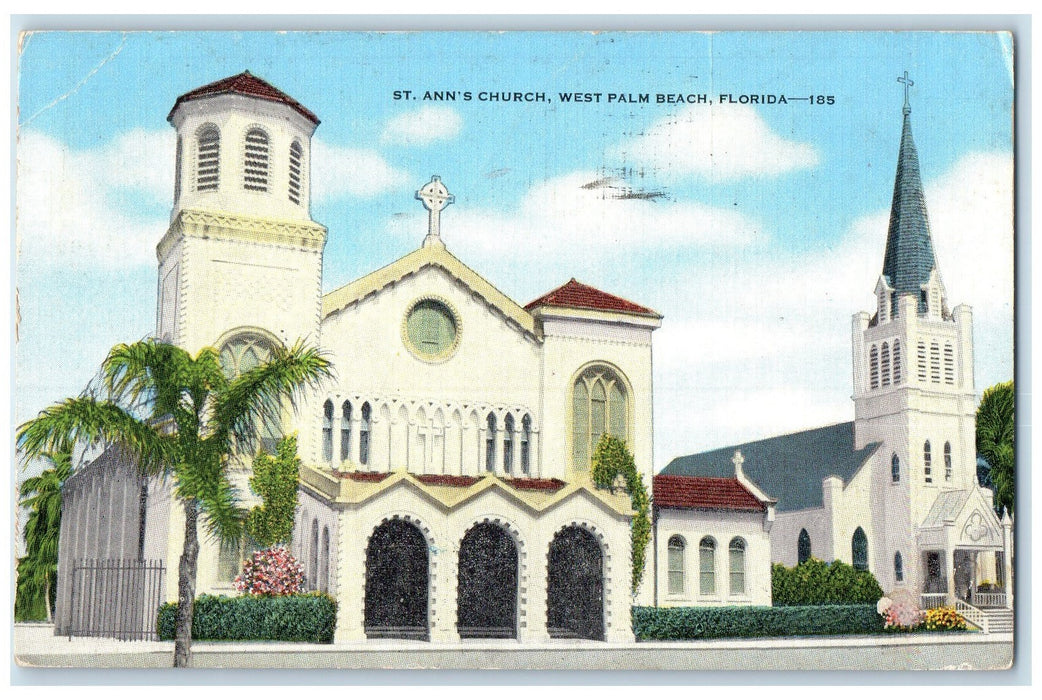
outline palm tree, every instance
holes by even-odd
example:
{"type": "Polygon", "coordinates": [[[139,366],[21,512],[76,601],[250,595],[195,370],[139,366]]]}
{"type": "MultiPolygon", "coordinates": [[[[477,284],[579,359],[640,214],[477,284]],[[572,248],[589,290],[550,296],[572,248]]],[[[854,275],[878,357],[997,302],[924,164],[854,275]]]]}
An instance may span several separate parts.
{"type": "Polygon", "coordinates": [[[55,588],[61,515],[61,487],[72,471],[71,453],[66,448],[58,452],[42,454],[53,465],[37,476],[26,478],[20,486],[19,493],[23,498],[20,505],[31,509],[24,528],[26,554],[17,564],[16,615],[21,619],[45,619],[50,621],[52,616],[52,592],[55,588]],[[41,602],[44,611],[40,615],[41,602]]]}
{"type": "Polygon", "coordinates": [[[171,476],[174,492],[183,507],[185,518],[184,544],[179,566],[174,665],[181,668],[190,664],[191,634],[199,548],[198,523],[200,512],[211,535],[227,540],[239,536],[244,515],[225,471],[231,455],[253,451],[261,426],[278,424],[284,404],[294,405],[301,392],[331,375],[330,364],[320,352],[299,342],[291,349],[275,348],[269,360],[231,379],[225,374],[216,351],[206,347],[193,356],[180,347],[152,340],[114,346],[101,366],[108,398],[84,395],[55,404],[18,428],[17,444],[27,457],[35,457],[64,444],[105,442],[118,445],[137,462],[142,474],[171,476]]]}
{"type": "Polygon", "coordinates": [[[984,391],[977,413],[976,426],[976,442],[977,454],[985,460],[990,467],[989,477],[995,491],[995,508],[1001,513],[1003,506],[1012,514],[1014,510],[1015,477],[1014,450],[1015,426],[1015,395],[1013,381],[997,384],[984,391]]]}

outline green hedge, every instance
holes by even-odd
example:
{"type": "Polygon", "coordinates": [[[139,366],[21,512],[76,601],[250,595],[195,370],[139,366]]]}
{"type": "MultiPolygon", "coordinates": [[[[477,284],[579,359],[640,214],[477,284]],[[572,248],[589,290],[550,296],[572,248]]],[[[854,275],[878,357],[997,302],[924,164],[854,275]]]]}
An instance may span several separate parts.
{"type": "MultiPolygon", "coordinates": [[[[231,598],[224,596],[201,595],[195,600],[192,637],[197,640],[268,640],[331,643],[336,622],[336,603],[328,595],[315,593],[281,596],[244,596],[231,598]]],[[[165,602],[158,611],[158,632],[161,640],[170,640],[174,638],[177,604],[165,602]]]]}
{"type": "Polygon", "coordinates": [[[883,596],[883,592],[875,578],[870,572],[856,569],[838,560],[827,564],[820,560],[812,558],[797,566],[789,568],[777,563],[772,566],[772,603],[776,606],[794,606],[874,604],[883,596]]]}
{"type": "Polygon", "coordinates": [[[655,608],[651,607],[634,607],[632,613],[634,632],[638,640],[676,640],[745,637],[775,637],[821,635],[872,634],[883,632],[883,619],[876,611],[874,605],[833,605],[829,606],[778,607],[756,606],[655,608]]]}

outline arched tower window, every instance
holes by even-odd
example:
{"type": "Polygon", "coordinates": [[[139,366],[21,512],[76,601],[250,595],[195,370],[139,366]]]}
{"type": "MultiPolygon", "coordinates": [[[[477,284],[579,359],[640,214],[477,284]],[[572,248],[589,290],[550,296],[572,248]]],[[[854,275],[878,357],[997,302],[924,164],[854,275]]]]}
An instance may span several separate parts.
{"type": "Polygon", "coordinates": [[[621,378],[608,368],[597,366],[589,368],[578,377],[573,387],[573,464],[578,467],[588,467],[593,453],[603,434],[608,433],[627,441],[627,399],[626,390],[621,378]]]}
{"type": "Polygon", "coordinates": [[[855,569],[864,570],[868,570],[868,544],[867,537],[863,529],[859,525],[854,532],[851,543],[852,551],[852,564],[855,569]]]}
{"type": "Polygon", "coordinates": [[[508,474],[512,473],[513,461],[513,455],[514,433],[515,424],[513,414],[507,413],[504,422],[503,457],[503,462],[504,472],[508,474]]]}
{"type": "Polygon", "coordinates": [[[216,126],[207,123],[198,133],[197,140],[196,175],[195,182],[197,191],[217,191],[219,184],[220,143],[220,134],[216,126]]]}
{"type": "Polygon", "coordinates": [[[322,458],[324,462],[331,463],[333,460],[333,423],[334,407],[331,400],[326,400],[323,406],[322,450],[322,458]]]}
{"type": "Polygon", "coordinates": [[[299,141],[294,140],[290,146],[289,157],[289,180],[288,197],[291,202],[295,204],[300,204],[301,196],[301,188],[303,149],[299,141]]]}
{"type": "Polygon", "coordinates": [[[486,458],[485,463],[487,472],[495,472],[496,448],[496,437],[497,421],[494,413],[490,412],[487,417],[486,422],[486,458]]]}
{"type": "Polygon", "coordinates": [[[810,537],[806,529],[804,527],[799,533],[797,545],[797,555],[798,564],[802,564],[810,559],[812,550],[810,537]]]}
{"type": "Polygon", "coordinates": [[[245,138],[244,177],[244,189],[254,191],[266,192],[268,188],[269,172],[269,137],[264,131],[258,128],[248,130],[245,138]]]}
{"type": "Polygon", "coordinates": [[[891,478],[893,483],[900,483],[900,461],[898,456],[894,453],[891,460],[891,478]]]}
{"type": "Polygon", "coordinates": [[[730,595],[741,595],[745,594],[745,567],[746,545],[745,541],[739,537],[734,537],[729,544],[729,573],[730,595]]]}
{"type": "MultiPolygon", "coordinates": [[[[219,361],[226,376],[230,378],[236,377],[270,360],[273,347],[271,341],[256,333],[245,332],[232,337],[222,345],[219,354],[219,361]]],[[[282,433],[280,407],[276,406],[268,410],[260,422],[260,439],[262,449],[269,453],[275,453],[277,442],[282,433]]]]}
{"type": "Polygon", "coordinates": [[[350,401],[344,401],[342,405],[342,411],[340,431],[340,457],[341,461],[350,459],[351,424],[352,414],[352,406],[350,401]]]}
{"type": "Polygon", "coordinates": [[[699,563],[700,579],[699,590],[701,595],[711,595],[715,594],[715,554],[716,544],[714,539],[707,536],[700,541],[699,548],[699,563]]]}
{"type": "Polygon", "coordinates": [[[901,356],[901,350],[900,341],[895,339],[893,343],[892,351],[893,371],[893,384],[896,385],[900,384],[902,379],[901,356]]]}
{"type": "Polygon", "coordinates": [[[870,367],[870,388],[875,389],[879,388],[879,359],[877,346],[872,345],[870,349],[869,363],[870,367]]]}
{"type": "Polygon", "coordinates": [[[945,469],[945,480],[949,482],[952,478],[952,450],[950,442],[946,442],[943,449],[943,454],[945,469]]]}
{"type": "Polygon", "coordinates": [[[522,420],[522,426],[520,450],[521,456],[521,471],[526,475],[530,473],[531,465],[530,445],[531,439],[531,417],[527,413],[522,420]]]}
{"type": "Polygon", "coordinates": [[[673,535],[668,542],[668,593],[673,594],[680,594],[684,593],[685,585],[684,557],[685,553],[685,543],[683,538],[678,535],[673,535]]]}
{"type": "Polygon", "coordinates": [[[882,377],[881,384],[884,387],[889,386],[891,382],[891,376],[890,353],[889,344],[885,342],[882,344],[881,357],[881,373],[882,377]]]}
{"type": "Polygon", "coordinates": [[[944,348],[943,363],[944,361],[944,382],[949,385],[954,385],[955,381],[954,354],[952,343],[945,343],[944,348]]]}
{"type": "Polygon", "coordinates": [[[927,483],[932,483],[932,454],[930,442],[926,441],[923,448],[924,474],[926,484],[927,483]]]}
{"type": "Polygon", "coordinates": [[[365,402],[362,407],[361,412],[361,419],[359,427],[359,463],[363,465],[367,465],[369,460],[371,425],[371,408],[369,403],[365,402]]]}
{"type": "Polygon", "coordinates": [[[894,574],[896,582],[902,582],[904,577],[902,556],[900,552],[896,552],[894,556],[894,574]]]}

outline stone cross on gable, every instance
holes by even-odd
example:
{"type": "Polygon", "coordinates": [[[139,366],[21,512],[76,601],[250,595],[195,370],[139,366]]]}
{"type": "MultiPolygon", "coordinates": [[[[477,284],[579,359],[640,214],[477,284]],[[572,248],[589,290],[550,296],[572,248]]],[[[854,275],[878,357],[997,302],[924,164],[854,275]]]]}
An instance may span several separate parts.
{"type": "Polygon", "coordinates": [[[897,81],[904,84],[904,105],[903,110],[905,114],[910,114],[909,93],[909,88],[914,86],[914,81],[909,78],[907,71],[904,71],[903,77],[898,77],[897,81]]]}
{"type": "Polygon", "coordinates": [[[443,244],[440,239],[440,213],[445,207],[454,202],[454,195],[450,194],[438,175],[434,175],[429,183],[416,192],[416,198],[422,201],[424,206],[429,212],[429,224],[428,233],[424,240],[424,247],[436,244],[443,244]]]}
{"type": "Polygon", "coordinates": [[[742,473],[742,466],[745,460],[740,450],[736,449],[732,461],[733,465],[734,463],[736,477],[742,473]]]}

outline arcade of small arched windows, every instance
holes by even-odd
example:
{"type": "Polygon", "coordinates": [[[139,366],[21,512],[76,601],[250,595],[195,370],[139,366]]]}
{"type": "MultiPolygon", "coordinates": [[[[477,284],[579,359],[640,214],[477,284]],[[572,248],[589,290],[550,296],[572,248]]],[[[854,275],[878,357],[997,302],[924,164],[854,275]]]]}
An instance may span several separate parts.
{"type": "MultiPolygon", "coordinates": [[[[724,594],[723,586],[718,582],[718,572],[725,571],[719,559],[725,555],[722,549],[719,553],[716,538],[706,535],[699,540],[696,556],[698,565],[697,596],[708,598],[718,598],[724,594]]],[[[689,568],[687,552],[689,548],[684,537],[678,534],[670,537],[667,546],[667,595],[685,595],[690,588],[687,572],[689,568]]],[[[736,536],[730,539],[726,549],[727,596],[743,596],[747,594],[746,577],[746,560],[747,542],[741,537],[736,536]]]]}
{"type": "Polygon", "coordinates": [[[355,396],[347,399],[327,398],[321,406],[321,461],[336,468],[346,465],[371,471],[387,471],[404,467],[413,473],[426,474],[478,475],[482,473],[493,473],[503,476],[538,476],[537,453],[538,430],[529,408],[498,405],[441,403],[429,401],[408,401],[355,396]]]}

